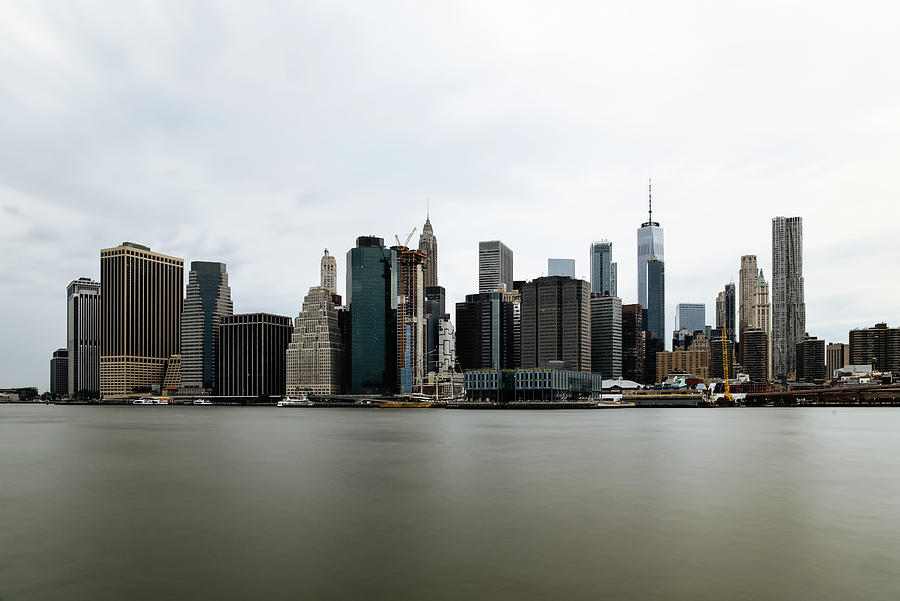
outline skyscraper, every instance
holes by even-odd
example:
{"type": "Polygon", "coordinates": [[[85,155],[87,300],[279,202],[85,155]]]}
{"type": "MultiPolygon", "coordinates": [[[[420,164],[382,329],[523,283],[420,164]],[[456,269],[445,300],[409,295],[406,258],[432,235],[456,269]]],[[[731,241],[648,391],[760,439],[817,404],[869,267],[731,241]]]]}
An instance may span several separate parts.
{"type": "Polygon", "coordinates": [[[499,241],[481,241],[479,245],[479,292],[482,293],[495,291],[503,287],[508,291],[513,289],[513,253],[506,245],[499,241]]]}
{"type": "Polygon", "coordinates": [[[769,287],[764,277],[762,270],[760,269],[755,288],[755,295],[752,308],[752,318],[750,323],[750,327],[762,330],[766,334],[767,348],[767,370],[765,379],[767,380],[771,377],[772,371],[772,343],[771,320],[771,309],[769,299],[769,287]]]}
{"type": "Polygon", "coordinates": [[[592,293],[590,301],[591,307],[591,368],[593,372],[599,373],[606,379],[622,378],[622,304],[619,298],[608,294],[592,293]]]}
{"type": "Polygon", "coordinates": [[[768,380],[769,360],[768,354],[769,346],[767,332],[759,328],[750,327],[744,331],[741,345],[744,358],[742,362],[742,366],[744,370],[749,376],[751,381],[764,382],[768,380]]]}
{"type": "MultiPolygon", "coordinates": [[[[743,342],[743,332],[747,329],[753,326],[753,308],[756,298],[756,289],[759,272],[757,265],[757,260],[756,255],[745,255],[741,257],[741,265],[739,273],[739,294],[738,333],[740,337],[740,341],[743,342]]],[[[743,358],[743,346],[739,350],[743,358]]]]}
{"type": "Polygon", "coordinates": [[[73,281],[67,286],[67,338],[68,358],[67,393],[73,397],[79,392],[84,391],[92,397],[98,397],[100,390],[101,294],[101,286],[99,282],[84,277],[73,281]]]}
{"type": "Polygon", "coordinates": [[[259,397],[281,396],[285,390],[286,370],[286,351],[292,336],[292,321],[290,317],[263,313],[227,315],[222,318],[220,328],[217,374],[219,394],[224,396],[259,397]]]}
{"type": "Polygon", "coordinates": [[[556,276],[575,277],[575,259],[548,258],[548,276],[556,276]]]}
{"type": "Polygon", "coordinates": [[[691,334],[699,330],[703,330],[705,325],[705,303],[679,303],[676,307],[675,330],[685,330],[691,334]]]}
{"type": "Polygon", "coordinates": [[[610,296],[618,296],[617,289],[617,262],[610,262],[610,296]]]}
{"type": "Polygon", "coordinates": [[[180,352],[181,318],[183,303],[183,259],[152,252],[148,247],[125,241],[121,246],[101,250],[101,317],[100,391],[103,398],[127,396],[141,390],[163,386],[168,358],[180,352]]]}
{"type": "Polygon", "coordinates": [[[337,294],[337,264],[336,259],[326,248],[320,262],[320,287],[325,288],[333,294],[337,294]]]}
{"type": "Polygon", "coordinates": [[[605,240],[592,242],[590,249],[590,259],[591,289],[592,293],[598,293],[602,294],[607,293],[611,296],[616,296],[617,283],[616,264],[612,262],[612,242],[605,240]]]}
{"type": "Polygon", "coordinates": [[[425,355],[426,373],[438,372],[439,356],[438,350],[440,343],[439,339],[441,323],[446,313],[446,293],[444,288],[440,286],[425,287],[425,308],[426,332],[425,355]]]}
{"type": "Polygon", "coordinates": [[[646,310],[649,306],[647,275],[647,265],[651,257],[656,257],[659,261],[664,262],[664,241],[663,230],[658,223],[652,220],[652,193],[649,197],[649,212],[648,221],[644,222],[637,231],[637,281],[638,303],[646,310]]]}
{"type": "Polygon", "coordinates": [[[425,293],[423,269],[426,258],[426,252],[397,246],[393,248],[397,256],[397,307],[396,318],[397,332],[396,336],[397,360],[397,389],[401,392],[408,393],[418,389],[424,380],[425,375],[426,323],[424,306],[425,302],[425,293]]]}
{"type": "Polygon", "coordinates": [[[430,221],[430,215],[427,215],[425,223],[421,234],[419,238],[418,250],[426,253],[425,261],[423,265],[424,283],[424,287],[435,287],[439,285],[438,280],[438,248],[437,239],[434,235],[432,225],[430,221]]]}
{"type": "Polygon", "coordinates": [[[467,295],[464,302],[456,303],[456,355],[462,369],[513,369],[516,365],[514,341],[514,322],[513,303],[506,300],[506,293],[491,292],[467,295]]]}
{"type": "Polygon", "coordinates": [[[798,342],[795,347],[796,357],[796,377],[797,381],[803,381],[812,382],[818,380],[824,380],[826,376],[825,347],[825,341],[809,335],[805,334],[802,340],[798,342]]]}
{"type": "Polygon", "coordinates": [[[223,317],[233,314],[233,306],[225,263],[216,262],[192,261],[181,323],[181,388],[188,394],[211,394],[216,382],[216,363],[215,354],[218,344],[219,326],[223,317]]]}
{"type": "Polygon", "coordinates": [[[436,367],[436,371],[440,373],[455,372],[456,360],[455,341],[456,339],[454,327],[447,313],[439,322],[438,345],[438,361],[436,367]]]}
{"type": "Polygon", "coordinates": [[[311,288],[304,299],[300,313],[295,320],[290,342],[286,351],[286,359],[285,390],[287,395],[293,396],[305,393],[328,395],[342,393],[343,342],[338,320],[338,311],[334,304],[335,294],[328,288],[320,286],[311,288]]]}
{"type": "Polygon", "coordinates": [[[796,344],[802,340],[806,330],[803,273],[802,266],[803,260],[802,217],[792,217],[788,218],[779,216],[772,220],[772,335],[773,375],[780,379],[796,371],[796,344]]]}
{"type": "Polygon", "coordinates": [[[644,364],[645,352],[643,320],[643,307],[639,304],[631,304],[622,306],[622,375],[624,379],[641,383],[644,378],[644,364]]]}
{"type": "Polygon", "coordinates": [[[49,392],[53,395],[66,395],[68,386],[68,348],[60,348],[53,352],[50,364],[50,383],[49,392]]]}
{"type": "Polygon", "coordinates": [[[726,336],[728,340],[735,341],[735,284],[731,283],[726,285],[724,290],[718,293],[716,304],[716,327],[720,328],[724,326],[726,330],[726,336]]]}
{"type": "Polygon", "coordinates": [[[384,247],[384,239],[372,236],[357,237],[357,246],[347,252],[347,304],[350,308],[350,394],[375,394],[394,391],[396,384],[396,319],[398,288],[397,283],[397,256],[395,251],[384,247]]]}
{"type": "Polygon", "coordinates": [[[522,368],[550,368],[550,362],[563,361],[567,370],[591,372],[591,326],[590,285],[587,281],[565,277],[548,277],[537,278],[525,284],[522,293],[521,323],[522,331],[522,368]]]}
{"type": "MultiPolygon", "coordinates": [[[[645,325],[646,330],[655,333],[658,340],[662,342],[662,346],[659,350],[665,350],[665,284],[665,264],[659,257],[650,257],[646,263],[647,279],[647,307],[646,311],[647,317],[645,325]]],[[[652,375],[655,379],[655,369],[652,375]]]]}

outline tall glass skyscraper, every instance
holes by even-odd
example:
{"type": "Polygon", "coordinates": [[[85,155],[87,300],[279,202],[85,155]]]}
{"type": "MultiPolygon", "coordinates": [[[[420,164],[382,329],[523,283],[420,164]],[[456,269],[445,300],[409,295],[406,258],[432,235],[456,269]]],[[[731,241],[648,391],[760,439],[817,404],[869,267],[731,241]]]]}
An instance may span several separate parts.
{"type": "Polygon", "coordinates": [[[663,230],[658,223],[652,220],[652,195],[650,197],[648,221],[643,223],[637,231],[637,283],[638,303],[647,308],[649,304],[647,278],[647,264],[651,257],[655,257],[660,261],[664,261],[664,241],[663,230]]]}
{"type": "Polygon", "coordinates": [[[347,252],[347,303],[350,308],[350,345],[351,349],[350,394],[365,394],[390,392],[396,387],[396,338],[397,278],[398,268],[396,251],[384,247],[384,239],[372,236],[362,236],[357,239],[357,246],[347,252]]]}
{"type": "Polygon", "coordinates": [[[591,292],[603,294],[607,293],[612,296],[617,296],[617,267],[616,263],[612,262],[612,243],[607,240],[591,243],[590,252],[590,264],[591,292]]]}
{"type": "Polygon", "coordinates": [[[67,393],[73,397],[80,391],[87,391],[93,395],[99,395],[100,387],[101,295],[101,284],[89,278],[83,278],[71,282],[67,289],[67,342],[68,356],[67,393]]]}
{"type": "Polygon", "coordinates": [[[233,306],[225,263],[218,262],[192,261],[181,323],[181,388],[190,389],[198,394],[211,394],[216,382],[216,363],[215,352],[218,344],[219,328],[222,318],[233,314],[233,306]]]}
{"type": "Polygon", "coordinates": [[[647,318],[645,324],[647,331],[655,333],[660,341],[664,341],[665,319],[665,283],[664,262],[656,257],[652,257],[648,260],[646,269],[647,275],[648,305],[646,311],[647,318]]]}
{"type": "Polygon", "coordinates": [[[705,325],[705,304],[701,303],[679,303],[676,307],[675,330],[678,331],[683,329],[692,334],[694,332],[698,330],[703,330],[705,325]]]}

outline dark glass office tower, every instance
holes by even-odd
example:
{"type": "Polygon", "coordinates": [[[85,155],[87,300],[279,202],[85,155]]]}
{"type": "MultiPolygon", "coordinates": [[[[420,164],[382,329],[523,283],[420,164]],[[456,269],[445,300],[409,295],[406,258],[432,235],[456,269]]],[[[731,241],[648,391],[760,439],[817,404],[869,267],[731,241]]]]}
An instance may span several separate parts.
{"type": "Polygon", "coordinates": [[[426,340],[425,352],[426,356],[426,372],[438,372],[439,322],[445,315],[446,296],[444,287],[438,286],[426,286],[425,291],[426,340]]]}
{"type": "Polygon", "coordinates": [[[286,352],[293,330],[292,319],[286,316],[263,313],[230,315],[223,317],[220,326],[217,376],[219,395],[226,396],[257,397],[281,396],[284,392],[286,377],[286,352]]]}
{"type": "Polygon", "coordinates": [[[350,339],[351,361],[349,389],[350,394],[376,394],[393,392],[397,381],[396,366],[397,255],[393,250],[385,248],[383,239],[372,236],[362,236],[357,239],[357,245],[347,253],[347,304],[350,309],[350,339]]]}
{"type": "Polygon", "coordinates": [[[513,369],[516,361],[514,339],[514,304],[506,301],[504,293],[498,292],[467,295],[465,301],[456,304],[456,355],[462,369],[513,369]]]}
{"type": "Polygon", "coordinates": [[[233,314],[233,306],[225,263],[216,262],[192,261],[181,323],[181,364],[182,368],[181,387],[197,394],[208,394],[213,391],[216,381],[215,369],[216,365],[215,354],[218,342],[219,328],[223,317],[233,314]]]}
{"type": "Polygon", "coordinates": [[[654,256],[649,259],[646,264],[647,274],[647,290],[648,304],[646,310],[645,330],[655,332],[657,340],[665,341],[665,262],[654,256]]]}
{"type": "Polygon", "coordinates": [[[644,312],[640,304],[622,305],[622,375],[624,379],[640,383],[644,378],[644,369],[645,347],[642,316],[644,312]]]}

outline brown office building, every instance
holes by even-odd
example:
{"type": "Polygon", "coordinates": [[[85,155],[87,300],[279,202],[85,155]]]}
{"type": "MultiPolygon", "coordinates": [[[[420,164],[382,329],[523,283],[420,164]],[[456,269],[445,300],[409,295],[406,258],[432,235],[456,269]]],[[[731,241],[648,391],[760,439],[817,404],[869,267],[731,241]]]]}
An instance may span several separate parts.
{"type": "Polygon", "coordinates": [[[281,396],[286,389],[286,353],[292,337],[293,325],[290,317],[263,313],[224,315],[220,324],[218,361],[216,370],[219,395],[240,397],[281,396]]]}
{"type": "Polygon", "coordinates": [[[169,357],[180,352],[180,326],[183,303],[183,259],[152,252],[148,247],[128,242],[117,247],[101,250],[101,318],[100,391],[103,398],[123,397],[162,386],[169,357]]]}
{"type": "Polygon", "coordinates": [[[561,276],[539,277],[525,284],[522,290],[521,319],[522,353],[522,368],[551,368],[551,362],[563,361],[566,370],[591,372],[591,334],[590,283],[584,280],[561,276]]]}
{"type": "Polygon", "coordinates": [[[680,350],[659,352],[656,355],[656,384],[662,383],[671,373],[683,373],[693,375],[704,381],[708,380],[709,364],[708,351],[690,351],[680,350]]]}
{"type": "Polygon", "coordinates": [[[900,328],[888,328],[886,323],[880,323],[871,328],[850,330],[849,334],[850,356],[850,365],[873,365],[873,370],[884,372],[891,371],[896,377],[900,372],[900,328]]]}

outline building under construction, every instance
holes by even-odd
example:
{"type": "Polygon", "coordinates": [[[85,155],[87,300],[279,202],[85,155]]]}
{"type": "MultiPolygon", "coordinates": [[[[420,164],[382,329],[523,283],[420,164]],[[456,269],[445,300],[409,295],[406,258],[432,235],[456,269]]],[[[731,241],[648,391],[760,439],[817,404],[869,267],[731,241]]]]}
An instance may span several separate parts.
{"type": "Polygon", "coordinates": [[[424,306],[424,266],[427,256],[426,252],[409,248],[406,244],[401,244],[398,237],[398,245],[392,249],[397,253],[397,302],[397,384],[400,392],[407,393],[419,390],[423,383],[425,371],[426,321],[424,306]]]}

